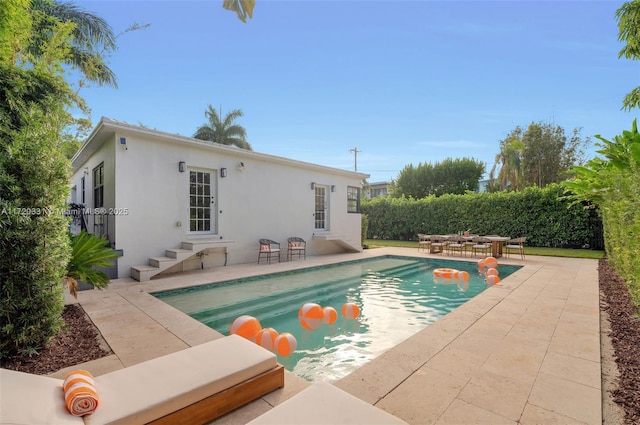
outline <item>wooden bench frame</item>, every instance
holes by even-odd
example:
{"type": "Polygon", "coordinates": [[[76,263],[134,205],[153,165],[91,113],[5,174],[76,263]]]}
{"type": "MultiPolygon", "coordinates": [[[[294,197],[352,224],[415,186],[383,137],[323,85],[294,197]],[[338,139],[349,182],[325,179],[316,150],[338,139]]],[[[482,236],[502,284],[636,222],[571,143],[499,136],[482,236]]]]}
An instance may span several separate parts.
{"type": "Polygon", "coordinates": [[[183,408],[161,418],[154,420],[149,424],[158,425],[191,424],[204,424],[218,418],[263,396],[277,389],[284,387],[284,367],[278,363],[278,366],[251,379],[236,385],[183,408]]]}

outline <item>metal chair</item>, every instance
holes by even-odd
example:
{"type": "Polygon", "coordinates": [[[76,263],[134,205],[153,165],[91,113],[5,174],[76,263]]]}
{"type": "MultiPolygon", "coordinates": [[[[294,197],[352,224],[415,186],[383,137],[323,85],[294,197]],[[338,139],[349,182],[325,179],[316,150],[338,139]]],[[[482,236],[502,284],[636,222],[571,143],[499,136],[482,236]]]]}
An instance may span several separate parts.
{"type": "Polygon", "coordinates": [[[430,248],[430,253],[444,253],[444,249],[446,245],[446,237],[442,235],[432,235],[431,239],[430,248]]]}
{"type": "Polygon", "coordinates": [[[448,237],[448,242],[446,248],[448,255],[453,255],[455,252],[459,252],[461,257],[466,250],[465,240],[462,236],[456,235],[452,235],[448,237]]]}
{"type": "Polygon", "coordinates": [[[287,240],[288,244],[287,259],[290,260],[292,259],[293,255],[297,254],[298,258],[302,257],[306,260],[306,241],[299,237],[289,237],[287,240]]]}
{"type": "Polygon", "coordinates": [[[271,258],[275,255],[280,263],[280,243],[269,239],[259,239],[260,248],[259,252],[258,263],[259,264],[262,257],[265,256],[269,264],[271,263],[271,258]]]}
{"type": "Polygon", "coordinates": [[[431,235],[428,235],[419,233],[418,236],[418,251],[422,250],[425,251],[430,248],[431,240],[431,235]]]}
{"type": "Polygon", "coordinates": [[[526,240],[526,237],[518,237],[520,238],[509,239],[504,247],[506,256],[513,252],[520,254],[522,260],[526,259],[525,258],[524,249],[524,244],[526,240]]]}
{"type": "Polygon", "coordinates": [[[475,258],[478,252],[484,255],[488,255],[491,251],[491,241],[484,237],[478,237],[474,239],[474,243],[472,246],[472,254],[475,258]]]}

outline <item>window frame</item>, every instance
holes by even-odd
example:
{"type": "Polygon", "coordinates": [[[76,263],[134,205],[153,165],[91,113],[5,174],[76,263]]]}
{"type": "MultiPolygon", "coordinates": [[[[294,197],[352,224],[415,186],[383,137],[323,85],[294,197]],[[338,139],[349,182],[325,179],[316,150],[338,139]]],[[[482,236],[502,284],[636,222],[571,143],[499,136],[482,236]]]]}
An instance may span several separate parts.
{"type": "Polygon", "coordinates": [[[347,186],[347,213],[361,213],[360,206],[360,200],[361,188],[356,186],[347,186]]]}
{"type": "Polygon", "coordinates": [[[104,161],[97,166],[93,169],[92,173],[93,179],[93,208],[104,208],[104,161]]]}

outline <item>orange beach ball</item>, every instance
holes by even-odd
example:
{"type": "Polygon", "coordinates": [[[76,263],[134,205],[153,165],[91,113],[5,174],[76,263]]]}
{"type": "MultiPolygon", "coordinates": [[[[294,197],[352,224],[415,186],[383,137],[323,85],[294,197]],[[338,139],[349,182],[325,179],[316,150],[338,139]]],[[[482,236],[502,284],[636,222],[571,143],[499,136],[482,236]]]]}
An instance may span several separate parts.
{"type": "Polygon", "coordinates": [[[360,308],[354,303],[352,303],[348,302],[343,305],[341,311],[344,318],[349,319],[355,319],[359,316],[360,312],[360,308]]]}
{"type": "Polygon", "coordinates": [[[252,340],[256,335],[262,328],[261,324],[255,317],[247,315],[242,315],[235,319],[232,324],[230,330],[230,334],[236,334],[250,340],[252,340]]]}
{"type": "Polygon", "coordinates": [[[487,275],[486,280],[487,283],[493,285],[494,285],[500,282],[500,279],[498,275],[493,275],[487,275]]]}
{"type": "Polygon", "coordinates": [[[298,315],[299,320],[302,327],[309,330],[315,330],[321,327],[323,323],[324,319],[324,313],[322,308],[320,305],[313,303],[305,303],[300,309],[298,315]]]}
{"type": "Polygon", "coordinates": [[[271,328],[264,328],[257,333],[255,339],[256,344],[257,344],[268,350],[273,350],[278,333],[275,329],[271,328]]]}
{"type": "Polygon", "coordinates": [[[499,276],[499,273],[497,269],[495,268],[490,268],[486,270],[486,275],[494,275],[499,276]]]}
{"type": "Polygon", "coordinates": [[[274,347],[277,353],[281,356],[288,356],[292,354],[295,350],[297,346],[297,340],[292,334],[287,332],[284,332],[276,337],[274,347]]]}
{"type": "Polygon", "coordinates": [[[337,311],[332,307],[324,307],[323,310],[323,322],[328,325],[330,325],[334,324],[337,319],[337,311]]]}
{"type": "Polygon", "coordinates": [[[484,259],[484,266],[487,268],[494,268],[498,267],[498,262],[496,259],[496,258],[489,256],[484,259]]]}

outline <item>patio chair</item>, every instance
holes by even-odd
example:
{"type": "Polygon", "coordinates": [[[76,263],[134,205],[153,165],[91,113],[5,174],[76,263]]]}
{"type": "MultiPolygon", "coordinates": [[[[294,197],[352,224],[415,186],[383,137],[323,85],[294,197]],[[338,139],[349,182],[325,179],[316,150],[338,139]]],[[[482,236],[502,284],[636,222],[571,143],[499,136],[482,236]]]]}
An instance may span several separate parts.
{"type": "Polygon", "coordinates": [[[269,239],[259,239],[260,248],[259,250],[258,265],[262,257],[265,256],[269,265],[271,262],[271,258],[275,256],[280,263],[280,243],[269,239]]]}
{"type": "Polygon", "coordinates": [[[446,237],[442,235],[432,235],[431,238],[430,249],[430,253],[444,253],[444,249],[446,245],[446,237]]]}
{"type": "Polygon", "coordinates": [[[431,235],[429,235],[418,233],[418,251],[422,250],[425,251],[430,248],[431,240],[431,235]]]}
{"type": "Polygon", "coordinates": [[[459,235],[452,235],[448,237],[448,242],[446,248],[448,255],[452,255],[456,252],[459,252],[461,257],[466,250],[465,241],[463,237],[459,235]]]}
{"type": "Polygon", "coordinates": [[[524,244],[526,240],[526,237],[518,237],[520,238],[509,239],[504,247],[506,256],[509,256],[510,253],[520,253],[521,259],[525,260],[524,248],[524,244]]]}
{"type": "Polygon", "coordinates": [[[288,248],[287,257],[290,261],[293,257],[296,253],[299,259],[302,256],[306,260],[306,241],[299,237],[289,237],[287,240],[288,244],[288,248]]]}
{"type": "Polygon", "coordinates": [[[472,246],[472,255],[475,257],[479,253],[486,256],[491,252],[491,241],[484,237],[478,237],[474,239],[474,243],[472,246]]]}

